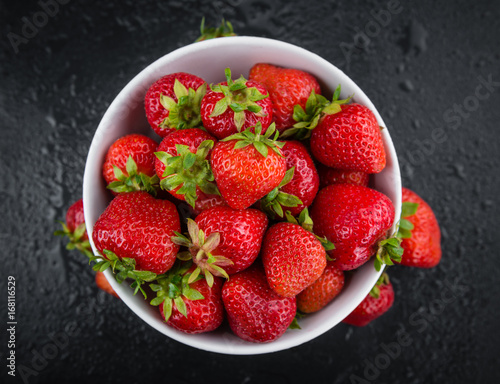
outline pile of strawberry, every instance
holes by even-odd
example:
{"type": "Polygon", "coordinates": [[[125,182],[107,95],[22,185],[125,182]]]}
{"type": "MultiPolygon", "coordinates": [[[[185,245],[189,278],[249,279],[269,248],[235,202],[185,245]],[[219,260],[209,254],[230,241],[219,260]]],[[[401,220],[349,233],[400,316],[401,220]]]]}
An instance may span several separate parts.
{"type": "MultiPolygon", "coordinates": [[[[226,318],[233,332],[242,339],[254,342],[272,342],[295,324],[296,315],[315,312],[323,308],[342,291],[346,275],[375,257],[375,268],[398,263],[429,267],[439,263],[440,249],[414,262],[412,249],[403,257],[403,243],[415,226],[408,220],[401,220],[398,235],[388,233],[395,221],[395,209],[389,197],[370,187],[370,176],[383,170],[387,161],[380,129],[373,113],[365,106],[340,98],[340,85],[330,101],[324,97],[317,79],[303,71],[261,63],[251,67],[248,80],[243,77],[233,80],[230,69],[225,70],[226,81],[209,85],[201,78],[189,73],[169,73],[150,86],[145,98],[146,117],[151,127],[161,139],[160,143],[143,134],[130,134],[119,139],[109,148],[103,167],[104,178],[114,198],[94,225],[92,236],[99,255],[88,255],[97,272],[112,268],[118,282],[129,280],[135,292],[141,291],[151,304],[157,306],[167,325],[187,333],[209,332],[218,328],[226,318]]],[[[392,287],[384,273],[370,300],[379,300],[376,317],[389,308],[393,299],[392,287]]],[[[359,305],[362,321],[348,318],[345,322],[360,325],[371,315],[359,305]]],[[[439,248],[439,228],[433,228],[434,242],[439,248]]],[[[414,203],[406,215],[416,217],[416,207],[414,203]]]]}

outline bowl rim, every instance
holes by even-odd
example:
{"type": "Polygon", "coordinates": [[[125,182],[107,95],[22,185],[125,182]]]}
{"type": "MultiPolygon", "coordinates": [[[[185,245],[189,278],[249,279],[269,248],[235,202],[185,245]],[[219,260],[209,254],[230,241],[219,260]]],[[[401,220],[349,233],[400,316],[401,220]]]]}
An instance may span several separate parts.
{"type": "MultiPolygon", "coordinates": [[[[102,143],[103,133],[112,122],[112,116],[127,101],[127,97],[135,90],[142,87],[146,79],[150,79],[155,74],[161,73],[161,68],[180,58],[202,50],[233,48],[235,43],[241,46],[254,47],[265,49],[276,49],[294,55],[303,56],[328,72],[334,73],[336,77],[347,81],[356,89],[355,100],[361,99],[363,104],[373,111],[381,127],[387,127],[377,109],[368,97],[355,82],[340,69],[315,53],[290,43],[269,38],[248,36],[232,36],[193,43],[170,52],[154,61],[132,78],[118,94],[111,103],[104,114],[94,134],[87,157],[83,180],[83,195],[85,219],[90,243],[94,254],[98,254],[92,239],[92,228],[95,222],[94,215],[90,212],[92,189],[96,186],[95,173],[91,167],[102,143]]],[[[313,329],[293,331],[298,333],[295,337],[281,338],[269,343],[251,343],[229,337],[223,334],[223,341],[214,345],[210,340],[183,333],[156,321],[151,321],[151,316],[140,308],[131,293],[131,289],[127,286],[118,284],[112,276],[111,271],[107,270],[105,276],[125,304],[140,318],[158,331],[172,339],[195,348],[212,352],[235,355],[250,355],[276,352],[298,346],[315,338],[335,327],[342,319],[334,323],[324,322],[313,329]]],[[[387,129],[383,129],[382,134],[387,157],[391,162],[392,173],[388,176],[393,183],[393,188],[394,195],[392,201],[395,208],[395,218],[393,228],[389,231],[394,234],[401,212],[401,178],[398,160],[392,140],[387,129]]],[[[355,296],[362,298],[357,302],[346,303],[344,307],[349,314],[368,293],[370,289],[366,288],[355,296]]],[[[383,269],[375,274],[367,272],[367,268],[374,268],[371,260],[359,269],[364,267],[364,274],[371,275],[374,283],[382,273],[383,269]]]]}

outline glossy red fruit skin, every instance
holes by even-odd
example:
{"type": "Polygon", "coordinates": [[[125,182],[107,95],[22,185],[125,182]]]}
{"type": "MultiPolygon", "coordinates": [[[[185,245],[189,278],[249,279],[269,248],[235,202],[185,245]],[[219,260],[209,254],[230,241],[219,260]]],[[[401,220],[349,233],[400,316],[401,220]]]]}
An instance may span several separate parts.
{"type": "MultiPolygon", "coordinates": [[[[66,213],[65,221],[69,231],[73,233],[79,225],[85,223],[83,203],[83,199],[79,199],[71,205],[68,209],[66,213]]],[[[83,241],[88,240],[88,235],[86,230],[80,240],[83,241]]]]}
{"type": "Polygon", "coordinates": [[[277,339],[283,335],[294,319],[296,312],[296,297],[286,298],[275,293],[269,286],[264,272],[261,266],[254,263],[251,267],[234,275],[224,283],[222,291],[222,298],[230,327],[237,336],[244,340],[257,343],[267,343],[277,339]]]}
{"type": "Polygon", "coordinates": [[[341,112],[324,116],[312,132],[310,141],[312,154],[318,161],[327,166],[335,168],[364,172],[370,174],[381,172],[386,164],[386,156],[381,133],[376,117],[370,109],[362,105],[354,103],[341,105],[341,112]]]}
{"type": "Polygon", "coordinates": [[[333,184],[346,183],[354,184],[363,186],[368,187],[369,183],[369,174],[359,171],[344,170],[333,168],[328,167],[320,163],[318,163],[316,167],[319,177],[320,182],[319,183],[321,189],[325,187],[333,184]]]}
{"type": "Polygon", "coordinates": [[[200,191],[198,198],[195,202],[195,206],[193,210],[192,216],[196,217],[198,215],[202,212],[211,208],[219,206],[228,206],[222,196],[218,195],[205,195],[200,191]]]}
{"type": "Polygon", "coordinates": [[[298,141],[293,140],[286,142],[282,149],[286,162],[287,170],[295,166],[294,175],[291,181],[279,189],[283,192],[297,196],[303,203],[295,207],[283,207],[284,211],[288,210],[293,216],[297,216],[304,208],[311,205],[319,189],[319,177],[313,161],[305,145],[298,141]]]}
{"type": "Polygon", "coordinates": [[[123,173],[127,174],[126,164],[130,154],[137,165],[138,173],[142,173],[150,177],[155,175],[155,157],[154,153],[158,147],[158,143],[154,140],[144,135],[138,134],[130,134],[116,140],[108,149],[103,166],[103,175],[107,184],[118,180],[115,178],[113,165],[119,168],[123,173]]]}
{"type": "Polygon", "coordinates": [[[311,285],[306,288],[297,295],[297,309],[303,313],[311,313],[316,312],[323,308],[335,298],[339,295],[343,288],[345,280],[343,271],[338,268],[333,262],[328,262],[321,276],[311,285]]]}
{"type": "Polygon", "coordinates": [[[310,215],[314,223],[314,232],[319,236],[328,238],[335,245],[335,249],[329,252],[335,263],[342,270],[350,270],[358,268],[369,260],[376,253],[378,241],[384,238],[393,224],[395,216],[395,209],[390,199],[385,195],[373,189],[357,185],[347,184],[335,184],[320,190],[311,208],[310,215]]]}
{"type": "Polygon", "coordinates": [[[264,236],[262,251],[262,260],[267,279],[270,286],[275,292],[284,297],[293,297],[310,285],[320,277],[326,266],[326,253],[323,247],[317,238],[299,225],[287,222],[283,222],[272,225],[264,236]]]}
{"type": "Polygon", "coordinates": [[[405,202],[419,203],[416,214],[411,216],[405,217],[405,219],[410,221],[414,226],[411,237],[403,239],[401,245],[404,251],[400,265],[423,268],[431,268],[439,264],[442,255],[441,244],[441,233],[439,225],[435,215],[429,204],[413,191],[403,187],[402,192],[402,201],[405,202]]]}
{"type": "Polygon", "coordinates": [[[97,271],[95,277],[95,281],[98,288],[117,298],[119,298],[118,294],[113,289],[105,276],[103,272],[97,271]]]}
{"type": "Polygon", "coordinates": [[[229,206],[236,209],[246,209],[263,197],[279,185],[285,174],[286,170],[286,160],[271,149],[269,149],[266,159],[251,145],[238,149],[233,149],[237,140],[224,141],[226,142],[221,141],[217,143],[212,151],[210,161],[217,186],[221,194],[229,206]]]}
{"type": "Polygon", "coordinates": [[[264,213],[258,210],[250,208],[243,210],[238,210],[224,206],[217,206],[204,211],[196,217],[195,221],[207,238],[211,233],[218,232],[221,240],[218,247],[211,253],[215,255],[223,256],[233,261],[233,265],[224,266],[224,270],[230,275],[237,273],[249,267],[255,260],[259,254],[262,244],[262,240],[268,224],[268,218],[264,213]]]}
{"type": "Polygon", "coordinates": [[[293,117],[293,109],[296,104],[301,105],[304,109],[308,98],[313,89],[317,95],[322,93],[320,87],[315,77],[308,73],[297,69],[289,68],[284,68],[265,63],[258,63],[251,68],[248,78],[264,85],[268,91],[273,104],[273,120],[276,124],[276,128],[281,132],[291,127],[296,123],[293,117]]]}
{"type": "MultiPolygon", "coordinates": [[[[186,311],[187,317],[178,311],[175,304],[173,304],[172,313],[166,324],[182,332],[190,334],[198,334],[212,331],[218,328],[221,324],[224,318],[224,309],[222,301],[222,292],[223,279],[215,276],[213,286],[209,287],[205,279],[202,279],[190,284],[190,287],[200,292],[204,297],[204,299],[198,300],[191,300],[183,298],[186,305],[186,311]]],[[[159,305],[160,313],[163,319],[165,319],[163,309],[163,305],[159,305]]]]}
{"type": "Polygon", "coordinates": [[[149,271],[158,274],[163,273],[170,269],[175,261],[179,246],[170,241],[175,231],[180,232],[180,222],[178,213],[174,204],[167,200],[159,200],[152,197],[146,192],[138,191],[121,194],[114,198],[96,222],[93,229],[92,237],[97,250],[102,254],[105,249],[113,252],[120,258],[135,258],[137,270],[149,271]]]}
{"type": "MultiPolygon", "coordinates": [[[[157,152],[165,152],[176,156],[177,154],[176,144],[186,145],[192,153],[196,153],[199,146],[203,141],[207,140],[218,141],[214,137],[205,131],[199,128],[190,128],[188,129],[176,130],[163,139],[157,148],[157,152]]],[[[155,171],[160,180],[164,179],[163,174],[165,170],[165,164],[155,157],[155,171]]],[[[184,195],[175,193],[182,187],[180,186],[170,191],[168,191],[171,195],[180,200],[185,201],[184,195]]],[[[207,196],[197,187],[197,195],[205,197],[207,196]]],[[[211,151],[211,149],[206,157],[209,158],[211,151]]]]}
{"type": "Polygon", "coordinates": [[[379,287],[380,293],[378,298],[373,297],[369,293],[366,297],[355,309],[352,313],[347,316],[343,321],[345,323],[356,326],[365,326],[388,311],[392,307],[394,300],[394,293],[392,284],[390,283],[380,285],[379,287]]]}
{"type": "Polygon", "coordinates": [[[147,119],[152,129],[161,137],[164,137],[177,130],[172,128],[163,128],[159,126],[169,114],[168,110],[164,108],[160,101],[160,97],[162,94],[170,97],[177,102],[178,100],[174,92],[174,83],[177,78],[187,89],[191,88],[196,90],[206,82],[203,79],[191,74],[183,72],[177,72],[164,76],[151,85],[146,94],[145,99],[145,109],[147,119]]]}
{"type": "MultiPolygon", "coordinates": [[[[201,116],[203,125],[207,130],[211,134],[219,139],[222,139],[239,132],[234,121],[234,111],[229,107],[225,112],[218,116],[210,117],[214,109],[216,103],[224,97],[223,93],[213,91],[209,88],[206,94],[202,100],[201,107],[201,116]]],[[[273,106],[270,97],[255,102],[263,109],[259,112],[262,116],[248,110],[244,111],[245,115],[245,121],[240,131],[241,132],[248,128],[253,127],[260,121],[262,125],[262,133],[263,135],[272,122],[273,116],[273,106]]],[[[247,88],[255,87],[261,94],[268,95],[267,89],[260,84],[252,81],[246,81],[247,88]]],[[[227,81],[220,84],[227,85],[227,81]]],[[[254,133],[254,128],[250,130],[254,133]]]]}

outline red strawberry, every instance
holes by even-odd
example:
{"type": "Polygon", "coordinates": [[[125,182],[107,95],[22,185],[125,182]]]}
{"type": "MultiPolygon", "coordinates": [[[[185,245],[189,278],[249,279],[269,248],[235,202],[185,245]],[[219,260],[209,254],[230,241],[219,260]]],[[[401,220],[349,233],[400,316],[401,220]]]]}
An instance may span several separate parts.
{"type": "Polygon", "coordinates": [[[269,92],[273,105],[273,120],[276,124],[276,128],[281,132],[293,126],[295,123],[293,116],[295,105],[301,105],[304,109],[312,90],[317,94],[321,93],[320,87],[314,76],[298,69],[284,68],[264,63],[259,63],[252,67],[249,74],[249,79],[262,84],[269,92]]]}
{"type": "Polygon", "coordinates": [[[196,217],[196,222],[201,230],[208,236],[212,233],[219,233],[220,237],[220,242],[217,247],[213,250],[213,254],[223,256],[230,260],[234,263],[224,268],[227,274],[231,275],[243,270],[250,266],[257,257],[260,251],[262,240],[268,224],[267,216],[262,212],[255,209],[236,210],[229,207],[219,206],[204,211],[196,217]]]}
{"type": "Polygon", "coordinates": [[[157,297],[151,301],[151,305],[159,305],[161,315],[168,325],[182,332],[192,334],[197,334],[212,331],[219,327],[223,320],[224,316],[224,310],[221,295],[223,281],[219,278],[215,278],[213,283],[210,287],[204,278],[198,277],[192,284],[188,282],[194,267],[189,268],[189,264],[183,265],[176,264],[172,270],[165,275],[160,276],[155,284],[149,286],[157,293],[157,297]]]}
{"type": "Polygon", "coordinates": [[[328,262],[321,276],[311,285],[306,288],[297,295],[297,309],[303,313],[311,313],[316,312],[323,308],[337,296],[342,291],[344,284],[344,272],[337,267],[333,262],[328,262]]]}
{"type": "Polygon", "coordinates": [[[359,171],[371,174],[380,172],[385,167],[386,157],[379,125],[375,116],[367,107],[355,103],[340,105],[340,111],[328,114],[324,114],[317,126],[313,129],[310,143],[313,156],[319,161],[327,166],[342,169],[359,171]]]}
{"type": "Polygon", "coordinates": [[[154,153],[158,145],[156,141],[146,136],[138,134],[130,134],[115,141],[108,149],[103,167],[103,175],[108,188],[115,194],[140,190],[144,190],[155,195],[158,181],[155,171],[155,158],[154,153]]]}
{"type": "Polygon", "coordinates": [[[84,254],[91,255],[91,249],[85,223],[83,204],[83,199],[79,199],[69,207],[66,213],[65,222],[59,222],[62,226],[62,230],[58,230],[54,232],[55,235],[68,237],[69,242],[66,246],[67,250],[77,249],[84,254]]]}
{"type": "Polygon", "coordinates": [[[202,272],[210,286],[213,280],[213,275],[229,278],[229,275],[243,270],[250,266],[258,256],[265,230],[267,229],[268,220],[266,215],[260,211],[254,209],[238,210],[225,206],[217,206],[202,212],[194,221],[188,218],[188,237],[178,233],[172,240],[177,244],[188,248],[188,252],[181,253],[176,257],[186,260],[192,259],[197,266],[192,275],[193,280],[202,272]]]}
{"type": "Polygon", "coordinates": [[[157,149],[155,166],[156,168],[156,173],[159,177],[161,187],[171,193],[174,197],[187,202],[194,208],[196,200],[200,197],[204,199],[209,195],[214,195],[218,193],[217,189],[212,182],[214,179],[209,163],[208,158],[214,144],[215,138],[206,132],[198,128],[191,128],[176,131],[164,138],[157,149]]]}
{"type": "Polygon", "coordinates": [[[261,135],[261,125],[258,123],[255,129],[255,134],[247,130],[242,133],[230,136],[216,144],[211,155],[210,162],[217,186],[229,206],[236,209],[243,209],[247,208],[263,197],[279,185],[285,175],[286,169],[286,161],[279,148],[283,144],[269,138],[275,131],[273,123],[262,137],[261,135]]]}
{"type": "Polygon", "coordinates": [[[369,174],[362,172],[358,171],[344,170],[333,168],[328,167],[318,162],[317,167],[320,183],[320,187],[321,189],[329,185],[341,183],[347,183],[365,186],[368,187],[369,181],[369,174]]]}
{"type": "Polygon", "coordinates": [[[193,208],[192,216],[196,216],[202,212],[208,209],[218,206],[228,206],[222,196],[218,195],[207,195],[203,194],[196,200],[194,210],[193,208]]]}
{"type": "Polygon", "coordinates": [[[119,298],[118,294],[115,291],[111,286],[104,274],[103,272],[97,271],[95,277],[95,281],[97,286],[102,290],[115,297],[119,298]]]}
{"type": "Polygon", "coordinates": [[[108,259],[114,254],[128,266],[140,271],[147,271],[157,274],[164,273],[172,267],[179,247],[170,240],[175,231],[180,231],[180,225],[179,216],[173,203],[167,200],[157,200],[145,192],[139,191],[119,195],[113,199],[94,225],[92,236],[97,250],[108,259]]]}
{"type": "Polygon", "coordinates": [[[249,81],[242,77],[235,81],[231,80],[231,72],[228,67],[225,72],[226,77],[226,81],[211,87],[207,92],[201,103],[201,116],[204,126],[208,132],[220,139],[222,139],[234,134],[241,132],[249,128],[253,129],[258,122],[261,123],[263,133],[272,122],[272,103],[267,91],[261,84],[251,81],[249,81]]]}
{"type": "Polygon", "coordinates": [[[345,323],[356,326],[364,326],[388,311],[393,304],[394,300],[394,293],[392,285],[389,280],[387,275],[384,273],[370,293],[366,297],[355,309],[352,313],[347,316],[343,321],[345,323]]]}
{"type": "Polygon", "coordinates": [[[315,233],[320,236],[325,237],[335,245],[335,249],[329,251],[330,256],[335,260],[335,264],[342,270],[349,270],[357,268],[369,260],[378,250],[378,242],[385,238],[394,221],[395,209],[389,198],[380,192],[363,186],[348,184],[334,184],[319,191],[317,196],[311,208],[311,217],[315,225],[315,233]]]}
{"type": "Polygon", "coordinates": [[[259,343],[269,342],[278,339],[287,329],[293,321],[296,313],[296,297],[287,298],[280,296],[269,287],[265,274],[261,266],[254,264],[249,268],[232,276],[230,280],[225,282],[222,289],[222,297],[230,327],[237,336],[247,341],[259,343]]]}
{"type": "Polygon", "coordinates": [[[404,187],[402,191],[403,211],[399,229],[399,235],[402,239],[401,245],[404,251],[401,261],[401,265],[424,268],[430,268],[436,266],[440,261],[442,253],[440,244],[441,236],[440,228],[432,208],[418,195],[414,192],[404,187]]]}
{"type": "Polygon", "coordinates": [[[286,160],[287,173],[293,168],[293,175],[290,181],[286,175],[280,184],[279,189],[275,195],[271,192],[262,202],[264,209],[268,206],[281,217],[283,217],[283,210],[288,211],[294,216],[296,216],[312,203],[318,191],[319,185],[319,177],[312,159],[307,149],[301,142],[293,140],[294,141],[286,141],[282,149],[284,155],[286,160]],[[290,195],[295,196],[298,200],[290,201],[290,195]]]}
{"type": "Polygon", "coordinates": [[[322,274],[326,266],[326,252],[320,241],[316,238],[314,234],[300,226],[299,223],[283,222],[272,225],[264,236],[262,251],[262,260],[269,285],[278,294],[285,297],[293,297],[316,281],[322,274]]]}
{"type": "Polygon", "coordinates": [[[145,107],[147,119],[152,128],[159,136],[164,137],[176,130],[181,129],[197,127],[201,126],[200,107],[201,100],[206,92],[206,84],[204,80],[194,75],[182,72],[167,75],[154,82],[148,90],[145,97],[145,107]]]}

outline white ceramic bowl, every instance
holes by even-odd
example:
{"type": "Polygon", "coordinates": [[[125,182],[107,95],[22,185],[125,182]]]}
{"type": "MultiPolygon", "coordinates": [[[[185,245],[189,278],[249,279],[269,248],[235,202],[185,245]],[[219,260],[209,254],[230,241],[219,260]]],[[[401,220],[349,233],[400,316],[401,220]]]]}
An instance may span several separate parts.
{"type": "MultiPolygon", "coordinates": [[[[101,169],[107,149],[117,138],[134,132],[152,135],[152,131],[146,120],[143,99],[148,88],[156,80],[166,74],[183,71],[199,76],[209,83],[216,83],[224,80],[224,69],[230,66],[234,79],[243,74],[247,79],[249,70],[253,64],[263,62],[304,70],[315,76],[319,81],[325,94],[330,97],[339,83],[342,87],[342,99],[354,93],[354,101],[369,107],[375,114],[381,126],[386,127],[375,107],[362,90],[340,70],[319,56],[299,47],[280,41],[255,37],[226,37],[192,44],[169,53],[148,66],[127,84],[110,105],[98,127],[89,150],[84,176],[83,191],[85,217],[90,239],[93,226],[112,198],[104,185],[101,169]]],[[[140,294],[134,296],[128,284],[117,284],[109,270],[106,275],[112,286],[126,305],[143,320],[161,333],[184,344],[204,350],[226,354],[247,355],[274,352],[294,347],[317,337],[341,322],[365,297],[376,282],[381,272],[376,272],[370,261],[357,270],[340,295],[324,309],[301,320],[301,330],[289,330],[279,339],[271,343],[259,344],[242,341],[225,328],[208,334],[188,335],[167,326],[161,319],[158,308],[150,306],[140,294]]],[[[401,183],[399,167],[395,150],[387,128],[382,133],[387,155],[387,166],[382,172],[373,177],[374,187],[388,196],[395,205],[397,219],[401,211],[401,183]]],[[[97,252],[91,239],[92,249],[97,252]]]]}

